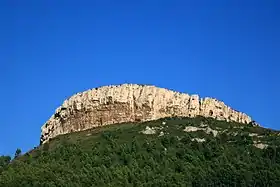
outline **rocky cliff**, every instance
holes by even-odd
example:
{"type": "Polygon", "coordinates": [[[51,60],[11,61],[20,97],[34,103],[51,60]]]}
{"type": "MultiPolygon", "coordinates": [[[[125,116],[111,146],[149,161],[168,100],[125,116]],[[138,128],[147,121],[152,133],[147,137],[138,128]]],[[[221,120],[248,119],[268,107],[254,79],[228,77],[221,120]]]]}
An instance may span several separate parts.
{"type": "Polygon", "coordinates": [[[58,135],[92,128],[112,124],[126,122],[140,122],[175,116],[190,117],[194,117],[199,115],[207,117],[212,117],[219,120],[234,121],[247,124],[252,121],[250,117],[243,113],[234,110],[227,106],[222,102],[212,98],[201,98],[197,95],[190,95],[152,86],[131,84],[122,84],[124,85],[112,86],[106,86],[89,90],[72,96],[68,99],[60,106],[46,123],[41,127],[41,144],[58,135]]]}

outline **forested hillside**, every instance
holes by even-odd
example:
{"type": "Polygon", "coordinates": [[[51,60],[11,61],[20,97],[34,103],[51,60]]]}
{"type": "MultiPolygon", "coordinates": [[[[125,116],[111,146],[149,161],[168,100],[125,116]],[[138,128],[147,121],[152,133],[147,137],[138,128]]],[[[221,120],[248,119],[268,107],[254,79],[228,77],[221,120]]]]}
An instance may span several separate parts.
{"type": "Polygon", "coordinates": [[[2,156],[0,160],[0,187],[7,187],[44,186],[48,187],[61,186],[73,187],[92,186],[109,186],[113,187],[120,186],[153,186],[157,187],[162,186],[280,186],[280,132],[258,127],[253,124],[245,125],[233,122],[218,121],[211,118],[195,117],[197,118],[168,118],[139,124],[135,123],[120,124],[107,126],[85,131],[61,135],[23,155],[18,154],[11,162],[9,157],[2,156]]]}

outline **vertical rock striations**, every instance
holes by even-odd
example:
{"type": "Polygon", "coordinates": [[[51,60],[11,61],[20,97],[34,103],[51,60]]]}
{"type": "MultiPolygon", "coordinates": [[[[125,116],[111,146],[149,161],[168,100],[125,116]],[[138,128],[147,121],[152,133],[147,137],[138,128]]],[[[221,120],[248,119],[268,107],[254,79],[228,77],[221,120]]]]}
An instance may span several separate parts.
{"type": "Polygon", "coordinates": [[[112,86],[106,86],[86,91],[75,95],[66,100],[60,107],[56,109],[55,114],[41,127],[41,143],[46,143],[49,139],[61,134],[84,130],[100,126],[125,122],[139,122],[153,120],[166,117],[178,116],[187,117],[194,117],[199,115],[207,117],[212,117],[221,120],[234,121],[242,123],[248,123],[252,121],[250,117],[243,113],[234,110],[227,106],[222,102],[212,98],[204,98],[200,99],[198,95],[190,95],[152,86],[132,84],[122,84],[124,85],[112,86]]]}

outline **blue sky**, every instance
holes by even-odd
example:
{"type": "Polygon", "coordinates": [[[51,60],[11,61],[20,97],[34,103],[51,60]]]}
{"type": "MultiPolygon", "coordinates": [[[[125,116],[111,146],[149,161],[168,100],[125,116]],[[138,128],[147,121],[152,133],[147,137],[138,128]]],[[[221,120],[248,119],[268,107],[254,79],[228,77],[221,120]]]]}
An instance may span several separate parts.
{"type": "Polygon", "coordinates": [[[75,93],[102,85],[128,83],[150,84],[192,94],[197,93],[202,96],[211,96],[223,101],[232,107],[248,114],[265,127],[280,129],[280,124],[278,119],[280,102],[280,19],[280,2],[267,0],[261,1],[178,1],[174,0],[166,1],[162,0],[132,1],[59,1],[1,0],[0,5],[1,36],[0,48],[0,80],[1,86],[0,99],[1,103],[0,112],[0,154],[14,154],[17,147],[26,152],[39,144],[40,128],[64,100],[75,93]]]}

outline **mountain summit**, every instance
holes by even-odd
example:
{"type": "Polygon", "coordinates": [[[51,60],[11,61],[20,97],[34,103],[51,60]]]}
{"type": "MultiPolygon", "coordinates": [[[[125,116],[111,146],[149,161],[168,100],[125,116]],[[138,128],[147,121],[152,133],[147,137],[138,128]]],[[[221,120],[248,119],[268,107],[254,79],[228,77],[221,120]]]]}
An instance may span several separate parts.
{"type": "Polygon", "coordinates": [[[0,187],[31,186],[68,186],[79,186],[83,187],[92,186],[104,187],[133,186],[141,187],[160,186],[188,186],[192,187],[211,186],[250,186],[254,187],[271,186],[280,186],[280,132],[258,126],[246,114],[233,110],[222,102],[212,98],[201,98],[197,95],[190,95],[148,85],[125,84],[117,86],[106,86],[79,93],[71,97],[62,104],[42,128],[41,144],[23,155],[19,154],[17,149],[15,158],[10,161],[10,157],[4,156],[0,157],[0,187]]]}
{"type": "Polygon", "coordinates": [[[224,104],[224,103],[213,98],[201,98],[197,95],[191,95],[149,85],[125,84],[117,85],[105,86],[98,88],[88,90],[74,95],[65,101],[63,103],[55,112],[47,122],[41,127],[41,137],[40,142],[42,144],[59,135],[93,128],[106,125],[128,122],[141,122],[155,120],[167,117],[194,117],[198,116],[211,117],[215,119],[242,123],[245,124],[252,122],[252,119],[247,115],[237,111],[224,104]]]}

